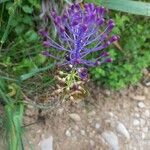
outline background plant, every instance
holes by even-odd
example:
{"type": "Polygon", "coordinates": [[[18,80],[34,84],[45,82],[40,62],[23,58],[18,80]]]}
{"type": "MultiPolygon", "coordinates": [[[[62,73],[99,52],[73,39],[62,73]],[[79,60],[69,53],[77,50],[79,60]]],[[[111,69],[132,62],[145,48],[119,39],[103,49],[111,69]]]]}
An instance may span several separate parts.
{"type": "Polygon", "coordinates": [[[148,41],[150,37],[149,30],[150,26],[148,23],[148,18],[144,18],[132,16],[131,15],[126,16],[120,13],[113,15],[115,16],[116,25],[117,23],[115,30],[114,28],[114,32],[119,34],[121,37],[119,43],[121,46],[120,50],[115,46],[112,47],[109,51],[114,61],[110,64],[107,64],[101,67],[98,67],[94,68],[90,71],[92,77],[95,82],[96,80],[98,84],[103,85],[112,89],[119,89],[129,85],[137,83],[142,77],[142,71],[143,69],[148,67],[150,63],[150,50],[149,52],[150,47],[148,43],[148,41]]]}

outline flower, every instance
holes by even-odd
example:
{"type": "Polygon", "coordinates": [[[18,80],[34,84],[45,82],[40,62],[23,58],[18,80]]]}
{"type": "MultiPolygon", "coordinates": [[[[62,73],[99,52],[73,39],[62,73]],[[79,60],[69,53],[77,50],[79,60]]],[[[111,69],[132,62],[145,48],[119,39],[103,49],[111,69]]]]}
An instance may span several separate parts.
{"type": "MultiPolygon", "coordinates": [[[[58,64],[65,65],[71,65],[75,68],[81,68],[84,70],[82,67],[89,66],[87,67],[92,67],[103,64],[103,63],[107,62],[111,62],[112,60],[109,56],[108,52],[104,51],[108,46],[119,39],[119,36],[113,35],[113,36],[109,38],[109,34],[110,34],[115,25],[114,21],[112,19],[106,20],[105,21],[104,16],[106,12],[105,8],[101,6],[95,6],[94,4],[90,3],[88,4],[84,4],[82,8],[79,4],[75,4],[71,5],[68,9],[65,9],[65,10],[61,16],[57,15],[56,11],[54,10],[51,11],[51,17],[56,28],[58,33],[59,39],[58,43],[55,41],[49,36],[48,31],[42,29],[40,30],[40,34],[42,35],[44,40],[43,43],[46,48],[51,47],[59,51],[61,51],[65,52],[65,56],[59,57],[55,56],[47,51],[44,54],[47,56],[52,57],[57,60],[59,61],[58,64]],[[99,56],[90,60],[86,57],[89,55],[95,52],[99,52],[99,56]]],[[[86,76],[84,72],[81,76],[81,69],[79,69],[79,74],[81,78],[86,76]]]]}

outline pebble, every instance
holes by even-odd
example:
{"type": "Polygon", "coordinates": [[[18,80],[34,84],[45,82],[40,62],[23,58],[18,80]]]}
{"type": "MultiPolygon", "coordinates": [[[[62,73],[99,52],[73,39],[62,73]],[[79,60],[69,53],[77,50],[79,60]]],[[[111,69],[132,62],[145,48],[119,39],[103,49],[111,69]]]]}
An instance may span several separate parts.
{"type": "Polygon", "coordinates": [[[70,118],[75,121],[77,122],[81,121],[81,119],[79,115],[75,113],[71,113],[73,114],[69,114],[70,118]]]}
{"type": "Polygon", "coordinates": [[[143,126],[145,125],[146,121],[145,120],[141,118],[140,121],[140,125],[143,126]]]}
{"type": "Polygon", "coordinates": [[[145,82],[145,84],[148,88],[150,86],[150,82],[145,82]]]}
{"type": "Polygon", "coordinates": [[[53,150],[53,137],[51,136],[48,138],[43,140],[39,143],[41,150],[53,150]]]}
{"type": "Polygon", "coordinates": [[[83,135],[84,137],[85,133],[85,130],[81,130],[80,132],[82,136],[83,135]]]}
{"type": "Polygon", "coordinates": [[[142,131],[147,133],[149,129],[147,128],[149,127],[144,127],[143,126],[142,131]]]}
{"type": "Polygon", "coordinates": [[[90,111],[88,114],[88,116],[92,116],[96,115],[96,112],[94,111],[90,111]]]}
{"type": "Polygon", "coordinates": [[[96,129],[99,129],[100,128],[100,124],[98,123],[96,123],[95,126],[96,129]]]}
{"type": "Polygon", "coordinates": [[[138,102],[138,107],[141,108],[145,108],[145,104],[142,102],[138,102]]]}
{"type": "Polygon", "coordinates": [[[133,115],[138,118],[140,117],[140,114],[136,113],[133,115]]]}
{"type": "Polygon", "coordinates": [[[140,123],[140,121],[136,119],[133,120],[133,125],[136,126],[138,126],[140,123]]]}
{"type": "Polygon", "coordinates": [[[67,137],[71,137],[71,133],[68,129],[65,133],[65,134],[67,137]]]}
{"type": "Polygon", "coordinates": [[[116,129],[117,129],[117,131],[123,135],[129,140],[130,139],[130,135],[128,131],[125,126],[121,123],[119,122],[116,129]]]}
{"type": "Polygon", "coordinates": [[[145,112],[143,113],[145,117],[149,118],[150,116],[150,111],[149,110],[145,110],[145,112]]]}
{"type": "Polygon", "coordinates": [[[135,100],[142,101],[144,101],[146,99],[145,96],[144,96],[139,95],[135,96],[130,97],[135,100]]]}
{"type": "Polygon", "coordinates": [[[90,140],[90,145],[93,146],[95,145],[95,142],[92,140],[90,140]]]}
{"type": "Polygon", "coordinates": [[[119,150],[119,145],[117,136],[112,132],[110,131],[106,131],[102,133],[102,136],[109,145],[111,146],[112,150],[119,150]]]}

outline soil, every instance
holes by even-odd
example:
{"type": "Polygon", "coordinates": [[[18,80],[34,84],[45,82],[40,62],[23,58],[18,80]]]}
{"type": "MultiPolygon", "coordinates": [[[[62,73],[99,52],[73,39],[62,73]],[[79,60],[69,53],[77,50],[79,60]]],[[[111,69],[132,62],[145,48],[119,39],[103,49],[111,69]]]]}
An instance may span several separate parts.
{"type": "MultiPolygon", "coordinates": [[[[40,150],[40,144],[42,141],[52,135],[53,141],[53,150],[107,150],[111,149],[118,150],[116,149],[125,150],[146,150],[150,149],[150,87],[147,87],[141,84],[137,86],[132,86],[123,90],[119,91],[111,91],[97,87],[91,83],[88,84],[90,95],[82,101],[77,103],[63,102],[57,100],[51,99],[51,97],[46,96],[47,98],[46,102],[50,102],[51,106],[48,110],[40,110],[36,109],[32,106],[27,108],[25,119],[25,140],[26,150],[30,149],[32,147],[33,150],[40,150]],[[110,134],[110,131],[114,136],[107,139],[104,135],[106,133],[110,134]],[[118,122],[124,126],[120,132],[117,128],[118,122]],[[71,117],[71,114],[75,114],[75,117],[71,117]]],[[[34,98],[40,100],[42,96],[34,98]]]]}

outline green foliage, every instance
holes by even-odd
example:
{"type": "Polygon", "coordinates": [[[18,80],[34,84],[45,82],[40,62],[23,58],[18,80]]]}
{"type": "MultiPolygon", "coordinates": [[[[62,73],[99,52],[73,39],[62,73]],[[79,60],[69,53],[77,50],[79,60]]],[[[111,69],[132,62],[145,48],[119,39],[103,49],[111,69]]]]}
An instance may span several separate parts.
{"type": "Polygon", "coordinates": [[[116,14],[115,17],[116,24],[116,28],[114,29],[114,33],[116,34],[120,34],[121,37],[119,42],[122,48],[122,50],[120,50],[113,46],[109,51],[112,58],[113,58],[113,62],[108,64],[105,64],[99,67],[93,68],[92,68],[90,72],[92,77],[94,81],[100,85],[102,85],[112,89],[120,89],[132,84],[135,84],[141,79],[142,75],[142,70],[150,65],[150,50],[149,52],[150,47],[148,41],[150,37],[149,31],[150,25],[148,24],[148,20],[143,18],[134,18],[131,16],[127,16],[116,14]]]}
{"type": "Polygon", "coordinates": [[[22,103],[21,104],[22,99],[20,93],[20,88],[16,83],[12,83],[0,78],[0,104],[3,104],[4,108],[4,114],[5,115],[1,116],[0,121],[1,129],[2,127],[6,134],[7,148],[8,150],[12,150],[23,149],[22,136],[22,122],[24,110],[24,107],[22,103]]]}

